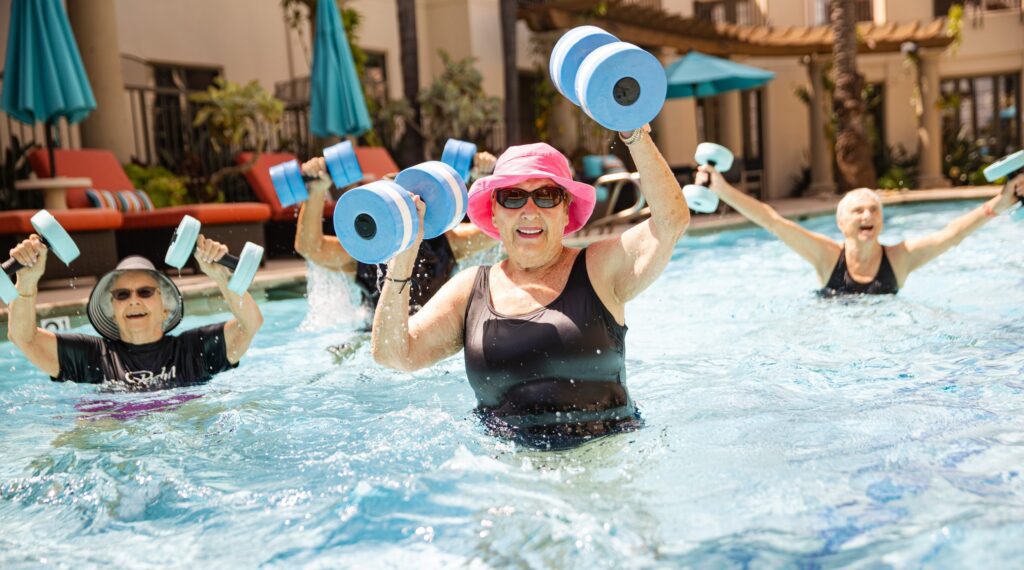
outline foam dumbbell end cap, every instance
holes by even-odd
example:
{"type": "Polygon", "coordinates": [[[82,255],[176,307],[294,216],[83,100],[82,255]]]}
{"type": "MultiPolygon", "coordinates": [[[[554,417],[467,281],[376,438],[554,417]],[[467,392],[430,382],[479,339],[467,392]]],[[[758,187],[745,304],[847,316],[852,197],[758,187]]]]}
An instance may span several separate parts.
{"type": "Polygon", "coordinates": [[[993,182],[1001,178],[1009,176],[1019,170],[1024,169],[1024,149],[1011,154],[990,165],[984,169],[983,174],[988,182],[993,182]]]}
{"type": "Polygon", "coordinates": [[[231,268],[233,272],[228,284],[228,289],[239,295],[245,294],[251,284],[260,265],[264,252],[264,248],[250,242],[246,242],[240,256],[238,256],[237,261],[231,256],[225,255],[222,261],[226,258],[231,258],[229,263],[222,263],[226,266],[231,268]]]}
{"type": "Polygon", "coordinates": [[[584,112],[607,129],[624,132],[639,128],[653,120],[663,107],[667,93],[667,77],[661,64],[653,55],[634,45],[622,42],[600,46],[587,56],[576,76],[575,90],[584,112]]]}
{"type": "Polygon", "coordinates": [[[549,71],[553,84],[560,93],[575,104],[579,106],[581,102],[575,90],[576,80],[581,64],[591,52],[602,46],[618,42],[616,37],[601,29],[594,26],[582,26],[572,29],[565,33],[558,41],[552,51],[549,66],[549,71]]]}
{"type": "Polygon", "coordinates": [[[300,166],[296,159],[269,168],[272,184],[283,207],[295,205],[308,199],[308,193],[301,173],[300,166]]]}
{"type": "Polygon", "coordinates": [[[419,217],[410,193],[393,181],[381,180],[346,191],[337,202],[334,214],[335,231],[342,246],[356,260],[368,264],[383,263],[412,244],[419,232],[419,217]]]}
{"type": "Polygon", "coordinates": [[[465,216],[468,203],[468,194],[463,180],[450,165],[435,161],[428,161],[401,171],[394,181],[403,189],[419,196],[427,207],[424,216],[424,239],[430,239],[438,236],[458,225],[465,216]]]}
{"type": "MultiPolygon", "coordinates": [[[[67,232],[47,210],[40,210],[29,219],[31,224],[47,248],[63,262],[68,265],[80,256],[80,250],[67,232]]],[[[14,281],[11,277],[23,266],[12,258],[4,262],[0,271],[0,299],[9,304],[19,296],[14,281]]]]}
{"type": "Polygon", "coordinates": [[[457,172],[464,182],[468,182],[474,158],[477,152],[477,148],[475,144],[468,142],[455,139],[448,139],[442,154],[441,161],[450,166],[457,172]]]}
{"type": "Polygon", "coordinates": [[[719,203],[719,197],[704,185],[690,184],[684,187],[683,191],[688,207],[693,210],[700,213],[711,213],[717,210],[719,203]]]}
{"type": "Polygon", "coordinates": [[[717,170],[722,173],[729,171],[732,167],[734,159],[732,152],[727,148],[718,144],[705,142],[698,145],[695,154],[695,160],[702,165],[711,165],[717,170]]]}
{"type": "Polygon", "coordinates": [[[174,232],[171,243],[165,256],[165,263],[170,266],[180,269],[187,263],[194,250],[197,241],[201,226],[200,222],[191,216],[185,215],[174,232]]]}
{"type": "Polygon", "coordinates": [[[353,147],[350,141],[343,141],[324,149],[323,155],[334,186],[340,189],[362,180],[363,174],[353,147]]]}

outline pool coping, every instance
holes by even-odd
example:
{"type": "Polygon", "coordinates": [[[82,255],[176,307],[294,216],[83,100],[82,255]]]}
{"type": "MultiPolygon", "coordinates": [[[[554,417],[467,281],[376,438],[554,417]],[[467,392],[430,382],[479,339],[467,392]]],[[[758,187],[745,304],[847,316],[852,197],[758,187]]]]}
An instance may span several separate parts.
{"type": "MultiPolygon", "coordinates": [[[[73,286],[61,286],[59,281],[43,282],[36,309],[40,323],[56,330],[77,327],[87,322],[84,310],[95,278],[78,279],[73,286]]],[[[296,297],[304,293],[307,268],[306,260],[298,259],[267,260],[254,279],[250,291],[257,300],[296,297]]],[[[993,186],[922,190],[880,191],[884,205],[980,199],[989,198],[998,194],[1000,187],[993,186]]],[[[217,291],[216,285],[203,275],[171,276],[181,290],[186,303],[186,314],[205,314],[226,311],[227,307],[217,291]]],[[[798,220],[834,213],[841,196],[824,196],[786,199],[768,202],[784,217],[798,220]]],[[[695,215],[686,234],[699,235],[731,229],[755,226],[737,212],[727,214],[695,215]]],[[[578,232],[565,240],[566,245],[577,247],[585,246],[596,241],[621,234],[633,224],[618,224],[578,232]]],[[[0,343],[7,340],[8,308],[0,305],[0,343]]]]}

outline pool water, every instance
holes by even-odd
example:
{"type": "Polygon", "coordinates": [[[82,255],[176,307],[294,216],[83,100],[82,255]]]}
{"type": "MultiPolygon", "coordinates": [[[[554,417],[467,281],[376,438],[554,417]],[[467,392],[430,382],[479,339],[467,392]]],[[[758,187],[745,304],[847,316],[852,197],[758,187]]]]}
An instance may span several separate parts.
{"type": "MultiPolygon", "coordinates": [[[[816,280],[810,266],[760,229],[732,231],[682,239],[665,274],[627,309],[629,385],[647,427],[561,452],[527,451],[488,435],[470,412],[476,402],[465,378],[461,354],[413,375],[375,367],[365,344],[338,366],[324,347],[355,339],[351,300],[314,299],[316,319],[308,319],[306,299],[265,303],[266,323],[241,366],[204,386],[153,394],[102,394],[95,386],[50,383],[7,343],[0,344],[0,567],[36,566],[203,567],[529,567],[533,568],[768,567],[1014,567],[1024,564],[1024,354],[1024,253],[1020,227],[1003,216],[913,276],[896,297],[823,299],[815,296],[816,280]],[[322,319],[334,311],[340,326],[322,319]]],[[[974,202],[888,208],[886,243],[938,229],[974,202]]],[[[838,236],[830,217],[805,222],[811,229],[838,236]]],[[[184,328],[219,319],[187,316],[184,328]]]]}

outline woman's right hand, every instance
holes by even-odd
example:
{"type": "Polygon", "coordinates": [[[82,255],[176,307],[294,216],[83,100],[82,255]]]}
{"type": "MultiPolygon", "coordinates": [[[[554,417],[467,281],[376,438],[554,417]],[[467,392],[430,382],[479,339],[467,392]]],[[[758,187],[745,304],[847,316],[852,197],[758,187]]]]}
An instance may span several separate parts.
{"type": "Polygon", "coordinates": [[[326,166],[326,160],[322,157],[318,157],[309,160],[301,165],[301,171],[303,175],[319,178],[318,179],[307,183],[310,189],[326,192],[330,188],[331,182],[326,166]]]}
{"type": "Polygon", "coordinates": [[[695,184],[701,185],[705,185],[713,191],[717,192],[723,189],[726,183],[723,176],[712,165],[700,165],[695,176],[695,184]]]}
{"type": "Polygon", "coordinates": [[[413,242],[409,247],[395,255],[388,263],[388,275],[395,279],[404,279],[411,278],[412,274],[415,269],[415,264],[423,238],[424,232],[424,216],[426,207],[421,198],[417,195],[413,195],[412,198],[416,206],[419,218],[419,230],[417,235],[413,242]]]}
{"type": "Polygon", "coordinates": [[[45,270],[48,249],[36,233],[28,237],[10,250],[10,256],[24,267],[18,270],[16,287],[21,295],[30,296],[35,294],[37,285],[45,270]]]}

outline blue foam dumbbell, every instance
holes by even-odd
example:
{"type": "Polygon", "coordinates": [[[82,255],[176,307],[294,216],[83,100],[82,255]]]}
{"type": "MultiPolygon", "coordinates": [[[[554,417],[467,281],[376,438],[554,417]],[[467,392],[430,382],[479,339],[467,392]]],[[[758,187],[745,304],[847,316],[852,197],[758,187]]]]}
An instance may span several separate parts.
{"type": "MultiPolygon", "coordinates": [[[[269,168],[271,180],[282,206],[286,207],[306,201],[308,197],[305,183],[317,179],[302,174],[298,160],[292,160],[269,168]]],[[[323,155],[325,159],[328,172],[336,188],[342,188],[359,181],[363,178],[363,174],[351,142],[343,141],[325,149],[323,155]]]]}
{"type": "Polygon", "coordinates": [[[470,173],[477,150],[477,146],[470,142],[463,141],[456,139],[449,139],[446,143],[440,161],[452,167],[467,184],[469,180],[470,173]]]}
{"type": "MultiPolygon", "coordinates": [[[[68,265],[80,256],[80,251],[70,236],[54,217],[47,210],[39,210],[29,221],[45,245],[62,261],[68,265]]],[[[24,267],[13,257],[0,264],[0,299],[9,304],[19,296],[13,280],[11,278],[16,272],[24,267]]]]}
{"type": "Polygon", "coordinates": [[[369,264],[382,263],[412,245],[419,231],[419,218],[412,196],[418,194],[426,206],[423,223],[424,240],[436,237],[458,225],[465,215],[468,203],[468,197],[464,181],[451,166],[442,162],[429,161],[404,170],[392,181],[382,180],[351,189],[341,196],[335,208],[334,221],[335,230],[342,247],[356,260],[369,264]]]}
{"type": "Polygon", "coordinates": [[[667,78],[663,67],[655,56],[632,44],[618,41],[616,37],[594,26],[582,26],[571,30],[560,38],[552,52],[549,70],[556,89],[584,110],[591,118],[610,130],[630,131],[649,123],[662,109],[667,93],[667,78]]]}
{"type": "MultiPolygon", "coordinates": [[[[730,170],[735,158],[729,149],[713,143],[700,143],[695,153],[695,160],[702,165],[710,165],[716,168],[719,172],[724,173],[730,170]]],[[[693,210],[700,213],[710,213],[717,210],[719,203],[719,197],[707,187],[710,185],[710,180],[706,183],[701,185],[693,184],[686,185],[683,190],[688,206],[693,210]]]]}
{"type": "MultiPolygon", "coordinates": [[[[1024,149],[1006,156],[985,168],[983,174],[988,182],[994,182],[1001,178],[1011,179],[1024,172],[1024,149]]],[[[1022,206],[1017,208],[1011,213],[1011,217],[1016,221],[1024,221],[1024,197],[1017,197],[1022,206]]]]}
{"type": "MultiPolygon", "coordinates": [[[[228,289],[237,294],[242,295],[247,291],[260,265],[265,248],[247,241],[240,256],[229,254],[224,255],[217,263],[226,267],[233,272],[228,285],[228,289]]],[[[202,224],[191,216],[185,215],[174,233],[172,240],[165,257],[165,263],[180,270],[188,261],[189,257],[193,254],[202,224]]]]}

